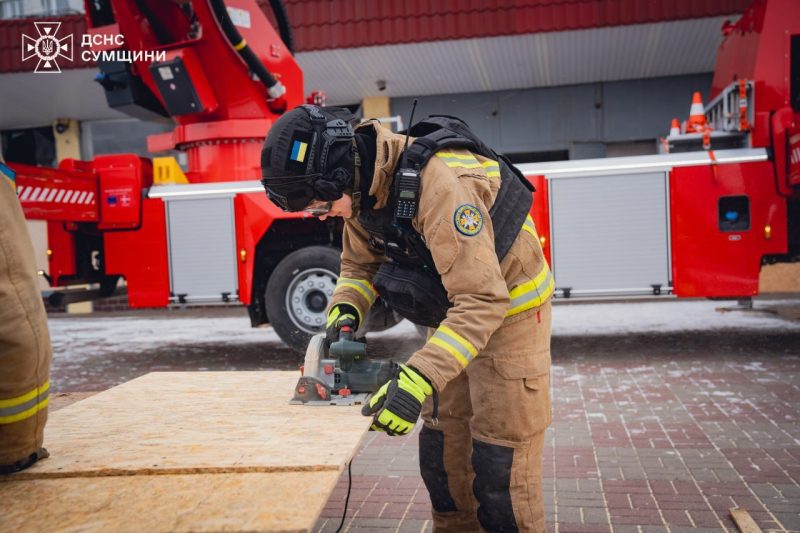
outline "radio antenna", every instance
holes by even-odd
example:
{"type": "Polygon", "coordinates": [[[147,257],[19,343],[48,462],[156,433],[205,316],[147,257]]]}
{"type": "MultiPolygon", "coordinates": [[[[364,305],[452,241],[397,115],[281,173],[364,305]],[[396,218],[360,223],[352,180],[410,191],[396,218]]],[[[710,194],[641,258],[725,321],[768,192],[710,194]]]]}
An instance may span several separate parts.
{"type": "Polygon", "coordinates": [[[409,137],[410,130],[413,124],[413,119],[418,100],[419,99],[415,98],[412,103],[411,114],[410,113],[409,125],[406,131],[406,135],[405,140],[403,151],[404,167],[406,162],[406,151],[408,147],[409,137]]]}

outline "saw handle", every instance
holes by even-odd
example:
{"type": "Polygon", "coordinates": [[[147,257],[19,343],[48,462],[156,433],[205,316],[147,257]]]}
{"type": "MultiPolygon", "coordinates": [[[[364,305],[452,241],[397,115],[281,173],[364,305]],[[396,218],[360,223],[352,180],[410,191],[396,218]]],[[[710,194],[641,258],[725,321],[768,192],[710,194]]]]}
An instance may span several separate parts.
{"type": "Polygon", "coordinates": [[[354,340],[354,330],[349,326],[343,326],[339,333],[339,340],[331,344],[329,348],[329,353],[337,359],[337,366],[342,370],[346,372],[351,370],[354,362],[361,360],[366,356],[366,344],[354,340]]]}

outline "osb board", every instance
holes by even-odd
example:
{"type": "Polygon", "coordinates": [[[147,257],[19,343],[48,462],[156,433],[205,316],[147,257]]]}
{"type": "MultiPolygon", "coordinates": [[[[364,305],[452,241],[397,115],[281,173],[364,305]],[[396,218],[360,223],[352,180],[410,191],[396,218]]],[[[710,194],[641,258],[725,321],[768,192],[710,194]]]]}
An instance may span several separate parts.
{"type": "Polygon", "coordinates": [[[761,270],[759,280],[759,293],[775,293],[800,292],[800,263],[779,263],[772,265],[764,265],[761,270]]]}
{"type": "Polygon", "coordinates": [[[64,408],[72,404],[96,394],[98,392],[67,392],[63,393],[56,393],[50,395],[48,406],[48,412],[51,413],[64,408]]]}
{"type": "Polygon", "coordinates": [[[223,531],[311,531],[339,475],[336,471],[316,472],[174,475],[158,475],[29,480],[25,481],[0,481],[0,531],[96,532],[223,531]]]}
{"type": "Polygon", "coordinates": [[[360,407],[288,405],[299,372],[265,372],[164,372],[152,373],[90,397],[52,413],[45,431],[45,446],[52,456],[15,476],[22,478],[107,476],[155,473],[160,474],[340,470],[355,450],[371,422],[360,414],[360,407]]]}

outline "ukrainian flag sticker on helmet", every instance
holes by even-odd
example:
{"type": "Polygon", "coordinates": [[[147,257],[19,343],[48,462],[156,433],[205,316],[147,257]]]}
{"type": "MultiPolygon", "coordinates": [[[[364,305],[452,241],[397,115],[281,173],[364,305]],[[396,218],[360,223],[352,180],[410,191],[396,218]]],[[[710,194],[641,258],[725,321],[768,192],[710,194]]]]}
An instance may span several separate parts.
{"type": "Polygon", "coordinates": [[[300,140],[294,140],[290,157],[291,160],[301,163],[303,163],[305,160],[308,144],[300,140]]]}
{"type": "Polygon", "coordinates": [[[483,226],[483,217],[480,211],[476,206],[469,204],[463,204],[455,210],[454,219],[454,223],[457,230],[464,235],[471,236],[477,235],[481,230],[483,226]]]}

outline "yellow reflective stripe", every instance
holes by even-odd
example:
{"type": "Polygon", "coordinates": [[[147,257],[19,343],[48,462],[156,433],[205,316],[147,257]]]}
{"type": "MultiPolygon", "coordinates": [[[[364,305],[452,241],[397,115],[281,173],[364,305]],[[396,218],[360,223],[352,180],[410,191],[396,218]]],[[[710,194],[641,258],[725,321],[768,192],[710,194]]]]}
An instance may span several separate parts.
{"type": "Polygon", "coordinates": [[[0,424],[9,424],[29,418],[48,405],[49,401],[49,381],[42,385],[25,394],[14,398],[4,400],[0,400],[0,424]]]}
{"type": "Polygon", "coordinates": [[[431,337],[428,342],[444,349],[454,357],[459,363],[462,367],[466,368],[469,362],[458,350],[445,341],[435,337],[431,337]]]}
{"type": "Polygon", "coordinates": [[[537,236],[534,223],[529,213],[523,224],[522,230],[527,232],[533,236],[534,238],[538,239],[538,234],[537,236]]]}
{"type": "Polygon", "coordinates": [[[247,46],[247,43],[245,39],[241,39],[243,40],[238,44],[234,46],[235,50],[240,51],[246,46],[247,46]]]}
{"type": "Polygon", "coordinates": [[[460,159],[465,160],[477,161],[472,154],[456,154],[458,153],[440,151],[436,153],[436,156],[442,158],[460,159]]]}
{"type": "Polygon", "coordinates": [[[360,293],[367,301],[369,305],[373,304],[377,296],[376,292],[369,281],[349,278],[339,278],[336,283],[337,288],[342,287],[348,287],[353,289],[360,293]]]}
{"type": "Polygon", "coordinates": [[[41,410],[47,407],[49,403],[49,397],[46,398],[29,409],[13,415],[7,416],[0,416],[0,424],[10,424],[24,420],[33,416],[41,410]]]}
{"type": "Polygon", "coordinates": [[[457,162],[459,161],[453,162],[445,161],[446,165],[451,168],[461,168],[472,169],[481,168],[481,165],[475,159],[473,163],[457,162]]]}
{"type": "Polygon", "coordinates": [[[544,303],[552,294],[555,288],[555,283],[551,272],[546,264],[542,270],[535,278],[516,287],[510,291],[511,304],[505,316],[509,317],[538,306],[544,303]]]}
{"type": "Polygon", "coordinates": [[[473,169],[482,168],[485,172],[487,177],[500,177],[500,172],[499,162],[492,160],[488,160],[480,163],[475,156],[471,154],[459,154],[451,152],[439,152],[435,155],[440,158],[449,168],[460,168],[473,169]]]}
{"type": "Polygon", "coordinates": [[[481,163],[481,164],[485,171],[487,177],[500,177],[500,171],[499,162],[492,160],[488,160],[481,163]]]}
{"type": "Polygon", "coordinates": [[[431,337],[428,342],[442,348],[449,353],[460,363],[462,367],[466,367],[477,354],[477,350],[471,343],[447,326],[441,325],[431,337]]]}
{"type": "Polygon", "coordinates": [[[38,396],[49,389],[50,384],[49,380],[39,387],[35,388],[27,393],[17,397],[4,400],[0,400],[0,409],[8,407],[12,407],[26,402],[38,396]]]}
{"type": "Polygon", "coordinates": [[[468,169],[481,168],[481,165],[475,157],[471,154],[458,154],[450,152],[439,152],[435,155],[440,158],[449,168],[466,168],[468,169]]]}

